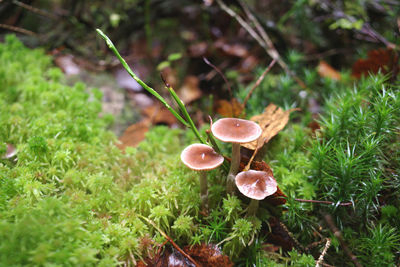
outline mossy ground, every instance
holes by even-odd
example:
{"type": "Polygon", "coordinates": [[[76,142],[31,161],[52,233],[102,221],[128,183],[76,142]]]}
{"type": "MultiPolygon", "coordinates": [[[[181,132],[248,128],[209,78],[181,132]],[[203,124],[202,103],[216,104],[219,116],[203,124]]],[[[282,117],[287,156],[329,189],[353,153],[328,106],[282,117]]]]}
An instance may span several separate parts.
{"type": "MultiPolygon", "coordinates": [[[[150,219],[180,245],[193,244],[205,242],[218,243],[222,241],[223,249],[238,265],[313,266],[315,262],[313,256],[293,251],[285,256],[265,253],[261,248],[263,237],[259,235],[263,219],[271,215],[266,209],[260,217],[244,217],[245,203],[237,197],[225,197],[224,170],[209,172],[211,214],[205,218],[200,212],[198,176],[180,163],[179,155],[184,146],[194,142],[195,138],[191,132],[155,126],[137,148],[128,148],[125,154],[115,147],[116,137],[106,129],[112,120],[109,116],[98,117],[101,107],[101,94],[96,90],[90,90],[80,83],[70,86],[64,85],[62,73],[51,66],[51,59],[40,50],[28,50],[14,36],[8,36],[6,42],[0,45],[0,126],[0,144],[3,151],[6,144],[13,144],[17,149],[17,161],[0,159],[0,266],[114,266],[125,263],[133,265],[148,253],[149,247],[162,243],[164,239],[157,230],[143,220],[141,216],[150,219]]],[[[343,86],[333,94],[336,84],[326,81],[322,83],[328,90],[317,95],[321,100],[329,95],[320,124],[322,130],[316,139],[306,125],[309,114],[288,127],[268,144],[265,160],[271,165],[281,188],[288,196],[287,210],[281,218],[304,246],[316,240],[315,231],[320,229],[322,213],[332,213],[350,247],[363,263],[370,263],[370,255],[374,255],[373,266],[388,266],[395,264],[399,245],[398,190],[399,146],[398,142],[399,102],[397,87],[388,85],[385,79],[378,76],[363,80],[355,86],[343,86]],[[336,203],[353,200],[355,208],[348,208],[296,202],[294,198],[329,200],[336,203]]],[[[327,253],[328,262],[339,262],[346,257],[335,238],[327,228],[320,233],[332,238],[335,250],[327,253]]],[[[261,85],[259,94],[268,92],[269,85],[261,85]]],[[[265,105],[254,102],[252,106],[256,108],[265,105]]],[[[284,89],[289,83],[279,85],[284,89]]]]}

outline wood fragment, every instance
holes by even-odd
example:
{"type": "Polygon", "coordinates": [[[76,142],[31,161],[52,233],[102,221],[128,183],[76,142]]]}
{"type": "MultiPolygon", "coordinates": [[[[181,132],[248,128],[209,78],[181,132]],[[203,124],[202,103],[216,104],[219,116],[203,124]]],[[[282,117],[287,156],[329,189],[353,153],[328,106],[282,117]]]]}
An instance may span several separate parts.
{"type": "Polygon", "coordinates": [[[144,216],[138,215],[140,217],[150,224],[157,230],[158,230],[160,234],[170,242],[173,247],[177,250],[185,257],[197,267],[201,267],[194,259],[180,248],[167,234],[163,231],[152,221],[144,216]]]}
{"type": "MultiPolygon", "coordinates": [[[[315,200],[299,199],[295,199],[296,201],[301,202],[315,203],[326,204],[334,205],[336,203],[334,202],[329,201],[315,200]]],[[[340,206],[349,206],[354,204],[351,202],[344,202],[337,205],[340,206]]]]}
{"type": "Polygon", "coordinates": [[[328,237],[324,248],[316,263],[315,267],[320,267],[323,261],[325,254],[326,256],[327,251],[329,248],[331,244],[331,241],[328,237]]]}
{"type": "Polygon", "coordinates": [[[262,74],[257,80],[256,82],[251,89],[244,100],[243,105],[243,107],[246,107],[246,105],[253,92],[259,85],[263,80],[265,76],[271,69],[275,64],[276,63],[276,59],[273,59],[269,65],[262,74]]]}
{"type": "Polygon", "coordinates": [[[340,231],[336,226],[331,215],[327,214],[324,217],[325,220],[327,224],[333,233],[340,243],[344,251],[352,261],[356,267],[362,267],[362,265],[358,262],[357,258],[351,251],[347,245],[340,231]]]}

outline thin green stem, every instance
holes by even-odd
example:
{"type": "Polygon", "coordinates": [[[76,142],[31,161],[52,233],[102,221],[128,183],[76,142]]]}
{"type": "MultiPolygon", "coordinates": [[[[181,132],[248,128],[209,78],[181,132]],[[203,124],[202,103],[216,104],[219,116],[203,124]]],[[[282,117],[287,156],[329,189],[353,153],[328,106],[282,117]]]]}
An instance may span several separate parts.
{"type": "Polygon", "coordinates": [[[180,116],[166,101],[166,100],[153,89],[146,84],[134,73],[126,62],[121,56],[115,46],[109,38],[100,29],[96,29],[97,33],[105,40],[107,45],[113,52],[119,60],[123,66],[133,79],[138,82],[141,86],[155,97],[177,118],[181,123],[188,127],[192,126],[180,116]]]}
{"type": "Polygon", "coordinates": [[[178,106],[186,120],[189,123],[190,127],[200,142],[204,144],[208,144],[207,143],[201,136],[194,123],[186,109],[185,105],[184,104],[180,99],[171,86],[169,86],[167,87],[171,95],[175,101],[178,105],[178,106]]]}

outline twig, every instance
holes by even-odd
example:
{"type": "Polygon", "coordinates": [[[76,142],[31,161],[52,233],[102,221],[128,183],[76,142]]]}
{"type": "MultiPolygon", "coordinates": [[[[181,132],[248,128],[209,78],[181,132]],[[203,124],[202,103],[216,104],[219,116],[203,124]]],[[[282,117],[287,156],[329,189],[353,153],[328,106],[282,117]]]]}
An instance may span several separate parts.
{"type": "Polygon", "coordinates": [[[0,28],[2,28],[16,32],[17,32],[28,35],[33,36],[38,36],[38,34],[34,32],[18,27],[4,24],[0,24],[0,28]]]}
{"type": "Polygon", "coordinates": [[[331,240],[328,238],[327,237],[327,241],[323,250],[316,263],[315,267],[320,267],[320,266],[322,263],[325,255],[331,244],[331,240]]]}
{"type": "MultiPolygon", "coordinates": [[[[315,203],[326,204],[334,205],[336,203],[334,202],[329,201],[315,200],[299,199],[295,199],[296,201],[301,202],[315,203]]],[[[338,206],[349,206],[354,204],[351,202],[342,202],[344,203],[339,203],[338,206]]]]}
{"type": "Polygon", "coordinates": [[[240,25],[260,44],[260,46],[264,48],[267,53],[272,59],[276,59],[278,63],[286,73],[292,77],[303,89],[306,89],[307,87],[303,81],[299,78],[290,70],[285,62],[281,58],[278,52],[273,45],[273,44],[268,35],[264,30],[259,23],[246,7],[245,11],[250,20],[252,20],[255,25],[257,29],[260,33],[258,33],[241,17],[231,9],[221,0],[216,0],[219,6],[227,13],[232,17],[235,18],[240,25]]]}
{"type": "Polygon", "coordinates": [[[352,261],[356,267],[362,267],[362,265],[358,262],[357,258],[351,251],[348,247],[341,233],[334,223],[331,215],[327,214],[324,217],[324,218],[328,225],[331,230],[336,238],[337,238],[346,254],[347,254],[352,261]]]}
{"type": "Polygon", "coordinates": [[[304,252],[305,250],[304,246],[300,244],[300,243],[295,237],[293,233],[289,231],[285,224],[283,222],[279,221],[279,223],[281,227],[289,236],[293,241],[297,247],[299,249],[304,252]]]}
{"type": "MultiPolygon", "coordinates": [[[[232,17],[236,19],[239,24],[260,44],[267,52],[273,59],[277,57],[278,56],[279,58],[279,56],[278,52],[274,53],[272,51],[262,39],[258,34],[258,33],[254,31],[248,23],[230,8],[221,0],[216,0],[219,6],[227,13],[232,17]]],[[[282,68],[286,69],[286,64],[282,65],[284,66],[281,65],[282,68]]]]}
{"type": "Polygon", "coordinates": [[[50,12],[37,8],[19,1],[15,0],[13,0],[12,3],[23,8],[27,9],[27,10],[45,17],[47,17],[54,20],[58,19],[58,16],[55,15],[50,13],[50,12]]]}
{"type": "MultiPolygon", "coordinates": [[[[255,157],[259,150],[262,146],[259,146],[259,145],[261,138],[259,138],[258,140],[257,138],[256,148],[253,153],[251,158],[250,159],[248,163],[243,170],[244,171],[245,171],[249,170],[252,163],[255,157]]],[[[267,138],[263,138],[262,141],[263,145],[264,143],[266,139],[267,138]]]]}
{"type": "Polygon", "coordinates": [[[245,107],[249,99],[253,92],[259,85],[263,80],[266,74],[269,72],[276,62],[276,59],[273,59],[269,65],[266,69],[258,79],[249,92],[244,100],[243,105],[245,107]]]}
{"type": "Polygon", "coordinates": [[[203,57],[203,61],[208,65],[214,69],[215,71],[221,75],[226,84],[227,85],[230,96],[230,99],[234,98],[233,97],[232,91],[229,83],[224,74],[220,71],[218,67],[217,67],[208,60],[207,58],[203,57]]]}
{"type": "Polygon", "coordinates": [[[256,29],[267,47],[267,53],[274,59],[276,59],[285,71],[289,72],[288,66],[286,64],[281,58],[269,36],[263,28],[250,10],[247,4],[245,3],[241,0],[239,0],[239,2],[246,14],[252,23],[253,22],[256,29]]]}
{"type": "Polygon", "coordinates": [[[200,267],[200,265],[189,255],[182,250],[170,237],[157,226],[154,222],[147,218],[141,215],[137,215],[146,221],[150,224],[157,230],[159,231],[161,235],[169,241],[173,247],[177,250],[185,257],[193,263],[196,267],[200,267]]]}

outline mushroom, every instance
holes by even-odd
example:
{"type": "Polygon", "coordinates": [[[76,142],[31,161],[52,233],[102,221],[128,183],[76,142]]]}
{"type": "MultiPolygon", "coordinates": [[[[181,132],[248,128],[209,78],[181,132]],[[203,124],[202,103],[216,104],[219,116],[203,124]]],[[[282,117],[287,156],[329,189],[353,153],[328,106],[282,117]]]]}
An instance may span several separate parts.
{"type": "Polygon", "coordinates": [[[266,172],[253,170],[249,170],[247,171],[243,171],[236,175],[235,180],[236,185],[241,193],[248,197],[252,199],[248,207],[247,214],[252,216],[256,214],[257,208],[258,210],[259,201],[269,196],[274,194],[277,190],[277,183],[275,179],[270,175],[266,172]]]}
{"type": "Polygon", "coordinates": [[[208,196],[207,177],[205,171],[214,169],[221,165],[224,161],[224,157],[215,152],[213,148],[207,145],[203,144],[192,144],[187,147],[182,151],[181,155],[181,159],[184,164],[188,167],[193,170],[200,171],[200,187],[201,205],[203,210],[208,211],[208,196]]]}
{"type": "Polygon", "coordinates": [[[233,194],[235,191],[235,177],[238,172],[240,163],[240,144],[247,143],[254,141],[258,139],[262,133],[261,127],[256,123],[252,121],[235,118],[224,118],[217,121],[211,126],[211,130],[214,136],[219,140],[224,142],[228,142],[232,143],[232,156],[230,169],[228,174],[226,187],[229,194],[233,194]]]}

